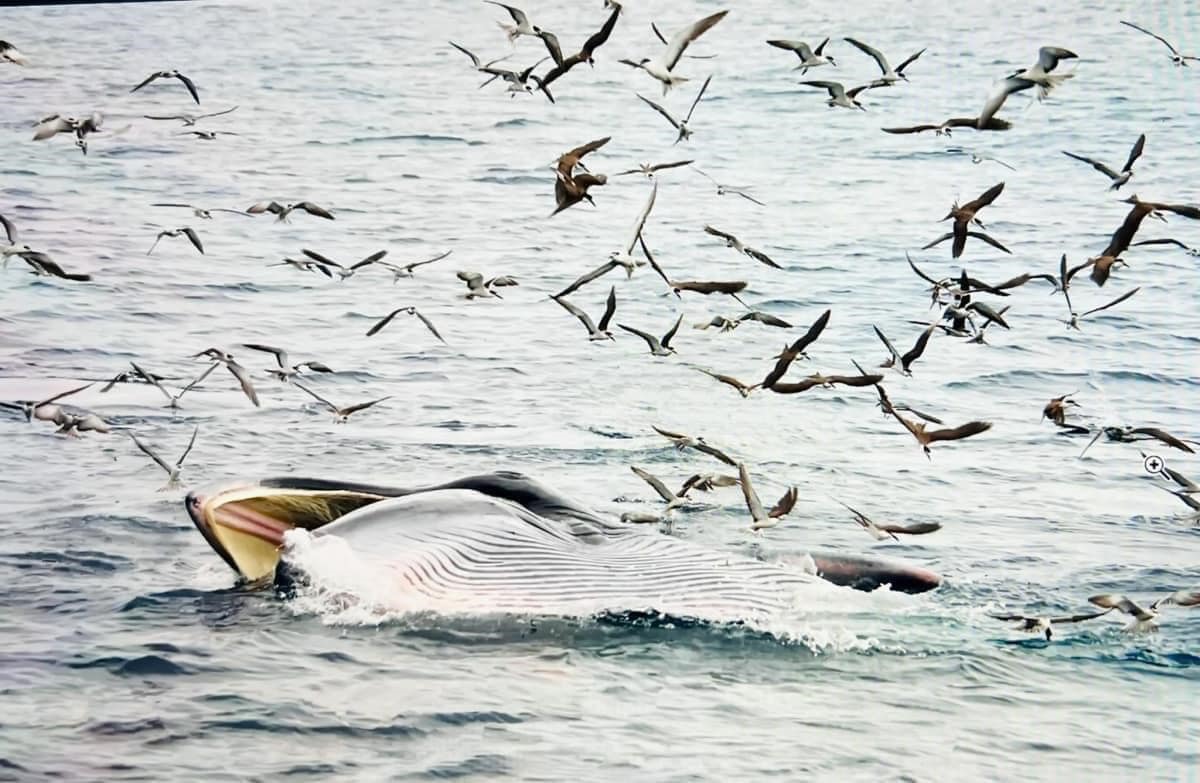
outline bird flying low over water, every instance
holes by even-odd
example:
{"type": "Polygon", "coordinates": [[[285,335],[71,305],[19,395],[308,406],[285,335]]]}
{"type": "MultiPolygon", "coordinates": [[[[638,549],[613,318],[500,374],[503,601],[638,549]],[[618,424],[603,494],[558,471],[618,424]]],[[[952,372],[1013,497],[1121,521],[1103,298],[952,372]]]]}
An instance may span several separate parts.
{"type": "Polygon", "coordinates": [[[643,58],[637,61],[622,59],[621,63],[640,69],[662,83],[664,97],[672,87],[680,85],[689,79],[672,72],[689,45],[723,19],[729,11],[725,10],[713,14],[698,21],[681,30],[672,37],[662,54],[654,58],[643,58]]]}
{"type": "Polygon", "coordinates": [[[172,78],[177,79],[184,85],[196,104],[199,105],[200,101],[196,86],[190,78],[176,70],[155,71],[144,80],[130,90],[131,93],[137,91],[158,79],[168,79],[172,78]]]}
{"type": "Polygon", "coordinates": [[[809,69],[826,65],[836,66],[836,62],[833,56],[824,54],[824,50],[830,39],[827,37],[814,49],[803,41],[781,40],[766,40],[767,45],[795,53],[800,60],[800,64],[796,66],[794,70],[800,70],[803,76],[809,69]]]}
{"type": "Polygon", "coordinates": [[[1179,52],[1176,47],[1165,38],[1131,22],[1122,20],[1120,23],[1156,39],[1168,48],[1172,62],[1178,67],[1188,66],[1189,62],[1200,62],[1200,56],[1189,55],[1185,55],[1179,52]]]}
{"type": "Polygon", "coordinates": [[[257,202],[247,208],[246,212],[251,215],[266,213],[276,214],[278,222],[286,222],[293,211],[300,210],[314,216],[334,221],[335,217],[328,210],[312,202],[303,201],[285,206],[275,201],[257,202]]]}
{"type": "Polygon", "coordinates": [[[1014,73],[997,83],[986,101],[978,117],[976,129],[983,129],[990,124],[994,116],[1012,94],[1037,87],[1039,100],[1046,98],[1053,89],[1067,80],[1074,77],[1074,73],[1052,73],[1062,60],[1078,58],[1075,53],[1060,47],[1047,46],[1040,48],[1037,62],[1025,69],[1014,73]]]}
{"type": "Polygon", "coordinates": [[[1133,175],[1133,165],[1143,153],[1146,138],[1145,134],[1141,134],[1131,150],[1126,162],[1120,171],[1115,171],[1103,163],[1093,159],[1089,158],[1064,150],[1063,154],[1076,160],[1087,163],[1100,172],[1106,175],[1112,182],[1109,189],[1115,191],[1128,182],[1133,175]]]}

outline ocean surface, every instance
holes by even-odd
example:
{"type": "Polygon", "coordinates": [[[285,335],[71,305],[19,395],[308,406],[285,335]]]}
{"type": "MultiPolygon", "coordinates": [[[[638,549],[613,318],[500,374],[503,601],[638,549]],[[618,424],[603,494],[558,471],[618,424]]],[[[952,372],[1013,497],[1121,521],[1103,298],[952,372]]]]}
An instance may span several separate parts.
{"type": "MultiPolygon", "coordinates": [[[[991,420],[990,432],[923,453],[912,437],[878,410],[871,388],[742,397],[696,371],[697,366],[757,382],[781,347],[830,307],[830,326],[790,374],[852,372],[886,358],[872,323],[905,351],[935,312],[904,254],[938,278],[967,270],[991,283],[1098,255],[1129,210],[1122,197],[1200,204],[1200,67],[1175,68],[1158,42],[1118,23],[1126,17],[1200,53],[1200,7],[1186,2],[951,3],[630,2],[608,44],[552,87],[557,103],[488,86],[447,40],[523,68],[546,54],[537,39],[504,40],[501,8],[465,0],[208,3],[2,9],[0,35],[30,57],[30,66],[0,65],[0,209],[32,245],[91,283],[36,277],[15,257],[0,274],[0,400],[32,399],[139,365],[184,383],[207,365],[189,356],[213,345],[232,351],[254,374],[263,406],[254,408],[221,369],[172,412],[154,388],[128,384],[71,398],[175,458],[200,425],[180,488],[160,492],[165,475],[119,431],[68,438],[10,412],[0,423],[0,780],[547,780],[730,781],[1197,780],[1200,748],[1200,610],[1164,609],[1158,634],[1127,635],[1117,615],[1059,630],[1052,642],[1015,631],[989,612],[1086,612],[1088,595],[1116,590],[1143,601],[1200,583],[1200,532],[1140,452],[1200,479],[1200,458],[1154,443],[1125,444],[1062,436],[1038,415],[1049,398],[1075,391],[1081,425],[1156,425],[1187,439],[1200,436],[1200,260],[1172,247],[1134,247],[1103,289],[1081,275],[1070,290],[1080,312],[1140,286],[1136,296],[1068,331],[1065,299],[1036,281],[1004,298],[1011,330],[989,327],[985,346],[935,334],[910,379],[885,370],[890,396],[955,424],[991,420]],[[798,564],[812,548],[895,556],[944,574],[944,586],[923,596],[828,590],[767,627],[643,627],[584,620],[357,615],[340,605],[243,589],[186,517],[185,489],[270,475],[306,475],[413,486],[496,469],[523,470],[605,514],[662,509],[630,464],[677,484],[692,472],[723,467],[697,452],[676,452],[650,425],[701,435],[750,464],[764,500],[796,485],[800,503],[782,525],[754,537],[738,489],[718,490],[677,515],[672,534],[715,548],[798,564]],[[766,206],[724,194],[691,167],[664,172],[644,237],[672,278],[747,280],[746,302],[796,324],[790,331],[749,323],[728,334],[692,326],[742,309],[727,297],[672,296],[649,267],[611,274],[570,297],[596,319],[615,283],[618,322],[661,334],[683,313],[673,358],[653,358],[632,334],[590,344],[581,325],[548,297],[623,244],[651,183],[616,171],[686,158],[721,183],[744,187],[766,206]],[[998,114],[1015,124],[1008,133],[892,136],[879,129],[977,114],[994,81],[1032,63],[1042,44],[1073,49],[1075,76],[1042,103],[1022,92],[998,114]],[[616,61],[658,53],[652,20],[668,34],[722,7],[732,10],[677,67],[692,79],[664,100],[684,114],[704,76],[715,74],[686,142],[635,93],[663,102],[657,81],[616,61]],[[875,44],[895,63],[926,46],[902,85],[861,93],[867,112],[830,108],[800,77],[862,83],[879,71],[841,36],[875,44]],[[339,404],[392,396],[339,425],[300,391],[266,376],[273,358],[237,346],[270,343],[337,370],[309,383],[339,404]],[[962,259],[920,247],[946,230],[945,210],[1004,180],[1005,192],[979,216],[1011,256],[971,239],[962,259]],[[552,217],[555,157],[603,135],[613,139],[585,162],[611,179],[586,203],[552,217]],[[348,264],[380,249],[400,263],[454,251],[406,280],[369,268],[343,282],[273,264],[308,248],[348,264]],[[296,213],[289,223],[217,212],[210,222],[152,202],[241,209],[265,199],[313,201],[335,212],[335,222],[296,213]],[[84,157],[67,135],[32,143],[32,124],[53,112],[83,117],[95,109],[106,118],[84,157]],[[936,534],[875,543],[836,501],[883,521],[944,523],[936,534]],[[1061,149],[1120,165],[1140,132],[1148,139],[1132,183],[1113,195],[1105,178],[1061,149]],[[764,45],[769,37],[821,41],[839,63],[799,77],[794,55],[764,45]],[[228,109],[196,127],[238,133],[206,141],[141,116],[228,109]],[[459,269],[519,279],[500,299],[465,301],[459,269]],[[408,316],[366,339],[373,320],[399,306],[416,305],[447,339],[444,345],[408,316]],[[785,267],[771,270],[702,232],[707,223],[735,234],[785,267]],[[128,92],[150,72],[174,67],[196,80],[200,109],[174,79],[128,92]],[[184,226],[198,230],[207,254],[169,237],[147,256],[157,231],[184,226]]],[[[607,18],[600,2],[543,1],[524,7],[571,52],[607,18]]],[[[1172,237],[1200,247],[1200,222],[1145,220],[1138,238],[1172,237]]]]}

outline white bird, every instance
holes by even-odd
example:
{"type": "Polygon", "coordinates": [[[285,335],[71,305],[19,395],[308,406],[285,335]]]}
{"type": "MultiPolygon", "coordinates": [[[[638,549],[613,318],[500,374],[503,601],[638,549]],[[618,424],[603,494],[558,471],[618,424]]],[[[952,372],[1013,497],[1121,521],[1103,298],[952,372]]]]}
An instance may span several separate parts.
{"type": "Polygon", "coordinates": [[[484,1],[498,6],[506,10],[515,24],[510,25],[503,22],[496,22],[505,32],[508,39],[512,44],[521,35],[539,37],[540,28],[531,25],[526,14],[521,9],[492,0],[484,1]]]}
{"type": "Polygon", "coordinates": [[[176,70],[170,70],[168,71],[158,71],[153,73],[140,83],[131,89],[130,92],[135,92],[145,86],[158,79],[167,78],[174,78],[179,80],[186,88],[196,104],[199,105],[198,91],[193,81],[183,74],[176,70]]]}
{"type": "Polygon", "coordinates": [[[129,434],[136,447],[167,472],[169,481],[158,491],[163,491],[177,486],[184,462],[190,453],[195,443],[199,428],[197,424],[194,430],[188,445],[178,459],[173,465],[167,462],[137,436],[134,432],[130,431],[129,434]]]}
{"type": "Polygon", "coordinates": [[[640,99],[658,112],[677,129],[678,134],[674,144],[691,137],[692,132],[688,126],[691,117],[712,79],[711,74],[706,79],[699,92],[691,105],[687,114],[682,120],[678,120],[666,109],[657,103],[637,94],[640,99]]]}
{"type": "Polygon", "coordinates": [[[1009,95],[1038,86],[1038,100],[1043,100],[1056,87],[1065,81],[1074,77],[1074,73],[1051,74],[1061,60],[1078,58],[1076,54],[1062,47],[1040,47],[1037,62],[1028,68],[1015,72],[997,83],[988,97],[976,123],[976,129],[984,129],[1003,105],[1009,95]]]}
{"type": "Polygon", "coordinates": [[[827,65],[836,66],[836,62],[832,55],[824,55],[823,50],[830,40],[827,36],[815,50],[803,41],[779,40],[769,40],[765,43],[774,47],[793,52],[798,56],[801,62],[794,70],[800,70],[802,76],[808,69],[827,65]]]}
{"type": "Polygon", "coordinates": [[[617,325],[624,330],[641,337],[649,347],[652,355],[662,357],[669,356],[676,353],[675,349],[669,344],[677,332],[683,317],[681,313],[673,327],[660,338],[635,328],[621,324],[617,325]]]}
{"type": "Polygon", "coordinates": [[[236,214],[242,216],[251,217],[244,212],[240,210],[225,208],[216,208],[206,209],[187,204],[173,203],[153,203],[149,206],[157,207],[172,208],[179,208],[191,210],[194,216],[200,219],[209,220],[213,219],[213,212],[220,212],[236,214]]]}
{"type": "MultiPolygon", "coordinates": [[[[1137,30],[1156,39],[1165,45],[1170,51],[1170,56],[1174,65],[1182,67],[1188,65],[1188,61],[1195,61],[1200,62],[1200,57],[1182,54],[1168,41],[1164,38],[1154,33],[1131,22],[1125,21],[1121,21],[1122,24],[1137,30]]],[[[2,51],[2,45],[0,45],[0,56],[3,56],[2,51]]]]}
{"type": "Polygon", "coordinates": [[[298,382],[294,382],[294,385],[310,395],[331,412],[338,423],[346,423],[350,414],[369,408],[391,398],[389,396],[366,402],[344,407],[340,407],[322,397],[298,382]]]}
{"type": "Polygon", "coordinates": [[[594,323],[589,315],[581,309],[562,297],[553,297],[561,306],[583,323],[588,332],[589,341],[615,340],[608,326],[615,312],[616,305],[615,286],[612,286],[607,299],[605,310],[598,325],[594,323]]]}
{"type": "Polygon", "coordinates": [[[645,260],[634,258],[633,251],[638,242],[647,219],[656,201],[657,181],[654,181],[648,200],[636,219],[629,239],[620,249],[611,253],[608,261],[583,275],[554,296],[555,299],[564,297],[613,270],[619,267],[624,268],[627,274],[627,279],[631,278],[635,267],[645,265],[645,260]]]}
{"type": "Polygon", "coordinates": [[[1149,609],[1143,608],[1122,594],[1101,594],[1089,597],[1089,602],[1106,609],[1116,609],[1133,617],[1133,621],[1124,629],[1129,632],[1148,632],[1156,630],[1158,626],[1157,622],[1158,614],[1156,608],[1160,602],[1155,602],[1149,609]]]}
{"type": "Polygon", "coordinates": [[[724,10],[704,18],[683,29],[674,35],[661,55],[655,58],[644,58],[639,61],[620,59],[621,63],[643,70],[662,84],[664,96],[673,87],[689,80],[672,72],[686,48],[708,30],[724,18],[729,10],[724,10]]]}
{"type": "Polygon", "coordinates": [[[793,509],[798,499],[798,491],[796,487],[790,487],[780,499],[769,511],[765,511],[757,494],[752,485],[748,469],[744,463],[738,463],[739,477],[744,499],[752,517],[751,530],[756,532],[763,529],[776,526],[779,520],[793,509]]]}
{"type": "Polygon", "coordinates": [[[881,85],[890,85],[900,80],[909,80],[904,73],[905,68],[921,56],[926,49],[921,49],[909,57],[897,67],[893,69],[882,53],[876,49],[855,39],[847,37],[844,40],[862,51],[874,59],[883,74],[878,81],[881,85]]]}
{"type": "Polygon", "coordinates": [[[183,227],[175,229],[160,231],[151,247],[147,252],[149,256],[163,237],[173,237],[185,236],[189,241],[201,255],[205,253],[202,243],[197,234],[191,227],[183,227]]]}
{"type": "Polygon", "coordinates": [[[28,58],[13,45],[6,41],[0,40],[0,61],[4,61],[23,66],[28,64],[28,58]]]}

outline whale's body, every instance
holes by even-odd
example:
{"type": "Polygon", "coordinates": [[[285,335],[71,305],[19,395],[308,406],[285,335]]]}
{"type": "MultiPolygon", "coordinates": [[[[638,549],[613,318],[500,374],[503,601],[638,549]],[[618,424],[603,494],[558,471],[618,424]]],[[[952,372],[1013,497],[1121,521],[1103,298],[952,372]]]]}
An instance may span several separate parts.
{"type": "MultiPolygon", "coordinates": [[[[191,517],[214,549],[246,579],[267,581],[279,573],[280,552],[326,539],[342,542],[359,568],[369,570],[373,596],[395,596],[395,606],[450,611],[578,616],[600,613],[645,612],[722,621],[752,620],[795,606],[806,592],[819,592],[822,579],[803,570],[715,549],[662,534],[652,529],[606,519],[531,479],[515,473],[493,473],[413,490],[308,479],[270,479],[206,494],[190,493],[187,503],[191,517]],[[294,528],[308,530],[308,535],[287,535],[294,528]]],[[[827,572],[831,581],[867,589],[886,583],[901,591],[918,592],[938,585],[936,574],[895,561],[813,554],[817,572],[827,572]]]]}

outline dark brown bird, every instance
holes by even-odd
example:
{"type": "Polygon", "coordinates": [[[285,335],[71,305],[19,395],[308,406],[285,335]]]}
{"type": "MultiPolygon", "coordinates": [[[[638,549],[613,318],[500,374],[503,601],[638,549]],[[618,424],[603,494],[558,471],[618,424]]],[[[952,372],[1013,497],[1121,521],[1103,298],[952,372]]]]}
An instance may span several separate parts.
{"type": "Polygon", "coordinates": [[[984,229],[985,225],[976,216],[981,209],[991,204],[1003,191],[1005,183],[1001,182],[985,191],[980,197],[961,206],[955,203],[943,221],[953,219],[953,230],[921,248],[927,249],[953,237],[952,254],[953,258],[959,258],[964,250],[968,236],[982,240],[1006,253],[1012,252],[985,233],[968,230],[973,223],[984,229]]]}
{"type": "Polygon", "coordinates": [[[611,137],[604,137],[586,143],[563,154],[556,161],[555,168],[560,178],[569,178],[573,176],[576,168],[581,166],[586,172],[586,168],[582,163],[582,159],[590,153],[602,147],[610,141],[611,137]]]}
{"type": "Polygon", "coordinates": [[[888,538],[899,540],[897,534],[910,535],[922,535],[932,533],[941,529],[942,525],[936,522],[924,523],[916,523],[912,525],[878,524],[861,512],[840,501],[836,501],[854,515],[856,522],[867,532],[877,540],[883,540],[888,538]]]}
{"type": "Polygon", "coordinates": [[[716,380],[733,388],[738,391],[743,398],[747,398],[753,390],[761,384],[748,385],[733,377],[728,375],[716,373],[702,368],[696,367],[695,369],[716,380]]]}
{"type": "Polygon", "coordinates": [[[988,614],[994,619],[1010,622],[1017,622],[1015,629],[1031,633],[1042,633],[1048,641],[1052,638],[1052,625],[1087,621],[1108,614],[1111,609],[1106,609],[1103,611],[1056,617],[1032,616],[1017,614],[988,614]]]}
{"type": "Polygon", "coordinates": [[[818,386],[830,388],[838,384],[854,387],[876,385],[882,380],[883,376],[879,374],[869,374],[854,376],[845,376],[841,375],[825,376],[819,373],[815,373],[797,382],[787,382],[777,381],[771,386],[771,390],[780,394],[789,394],[803,392],[818,386]]]}
{"type": "Polygon", "coordinates": [[[963,439],[979,434],[988,430],[992,427],[992,423],[984,421],[972,421],[955,428],[926,431],[924,422],[915,423],[901,416],[893,406],[891,413],[914,437],[921,445],[927,457],[931,459],[930,444],[939,441],[949,441],[963,439]]]}
{"type": "Polygon", "coordinates": [[[1102,435],[1107,435],[1110,440],[1127,443],[1148,440],[1157,440],[1169,447],[1175,448],[1188,453],[1195,453],[1193,449],[1183,440],[1159,428],[1153,427],[1122,427],[1108,426],[1100,429],[1080,454],[1081,458],[1102,435]]]}
{"type": "Polygon", "coordinates": [[[1042,419],[1049,419],[1058,426],[1066,426],[1066,410],[1068,406],[1078,407],[1078,403],[1071,399],[1074,392],[1051,399],[1043,408],[1042,419]]]}
{"type": "Polygon", "coordinates": [[[1193,206],[1141,201],[1135,194],[1123,200],[1133,205],[1122,224],[1113,234],[1107,247],[1102,251],[1101,256],[1118,257],[1129,247],[1143,220],[1148,216],[1164,220],[1163,212],[1169,212],[1194,220],[1200,220],[1200,208],[1193,206]]]}
{"type": "Polygon", "coordinates": [[[591,187],[605,185],[607,181],[607,176],[603,174],[595,175],[588,173],[583,173],[578,175],[565,178],[561,176],[556,180],[555,187],[556,208],[551,214],[551,218],[560,212],[585,200],[594,206],[594,201],[588,192],[591,187]]]}
{"type": "Polygon", "coordinates": [[[978,117],[967,117],[965,118],[951,118],[940,124],[924,124],[906,127],[881,128],[883,131],[892,134],[912,134],[933,130],[938,135],[950,136],[953,128],[969,128],[982,131],[1006,131],[1012,127],[1012,123],[998,118],[990,118],[981,128],[978,123],[978,117]]]}
{"type": "Polygon", "coordinates": [[[777,357],[776,364],[763,380],[761,386],[766,389],[770,389],[783,377],[794,360],[799,357],[809,358],[805,352],[806,348],[816,341],[828,324],[832,310],[828,309],[816,319],[807,332],[791,345],[784,348],[783,352],[777,357]]]}
{"type": "Polygon", "coordinates": [[[618,4],[613,4],[613,9],[601,29],[586,40],[578,53],[564,57],[558,49],[556,38],[552,47],[547,35],[539,34],[557,64],[541,78],[541,85],[543,89],[566,73],[576,65],[585,62],[594,67],[594,52],[608,40],[623,8],[618,4]]]}

